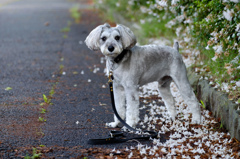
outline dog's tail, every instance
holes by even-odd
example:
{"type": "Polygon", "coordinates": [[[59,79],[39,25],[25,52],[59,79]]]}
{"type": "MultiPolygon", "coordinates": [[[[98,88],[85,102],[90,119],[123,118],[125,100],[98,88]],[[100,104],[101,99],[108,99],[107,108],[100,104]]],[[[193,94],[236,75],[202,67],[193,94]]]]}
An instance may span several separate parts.
{"type": "Polygon", "coordinates": [[[175,49],[179,52],[179,45],[178,41],[175,41],[173,47],[175,49]]]}

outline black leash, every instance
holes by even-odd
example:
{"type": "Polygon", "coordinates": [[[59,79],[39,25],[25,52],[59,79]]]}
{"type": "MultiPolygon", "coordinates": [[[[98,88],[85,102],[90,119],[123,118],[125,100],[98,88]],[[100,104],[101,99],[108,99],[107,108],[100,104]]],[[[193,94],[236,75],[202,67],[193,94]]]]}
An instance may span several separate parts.
{"type": "MultiPolygon", "coordinates": [[[[96,145],[103,144],[107,144],[120,143],[135,139],[136,140],[148,140],[152,138],[157,138],[157,132],[151,131],[143,131],[140,133],[145,133],[137,137],[133,137],[127,138],[126,137],[122,131],[110,131],[109,137],[108,138],[98,139],[90,139],[88,140],[88,144],[96,145]]],[[[121,123],[128,129],[135,132],[140,132],[127,124],[119,115],[116,109],[114,100],[113,85],[113,75],[111,71],[109,74],[109,84],[111,100],[113,110],[116,116],[121,123]]]]}

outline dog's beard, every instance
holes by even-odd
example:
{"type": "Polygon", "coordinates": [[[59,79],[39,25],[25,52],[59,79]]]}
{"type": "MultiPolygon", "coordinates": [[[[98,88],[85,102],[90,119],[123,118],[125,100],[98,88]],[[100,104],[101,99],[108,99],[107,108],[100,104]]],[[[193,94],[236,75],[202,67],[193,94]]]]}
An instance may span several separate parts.
{"type": "Polygon", "coordinates": [[[120,53],[124,50],[123,49],[119,47],[115,47],[114,51],[112,52],[111,53],[108,49],[108,47],[101,47],[101,51],[103,55],[114,58],[115,57],[116,57],[120,54],[122,54],[120,53]]]}

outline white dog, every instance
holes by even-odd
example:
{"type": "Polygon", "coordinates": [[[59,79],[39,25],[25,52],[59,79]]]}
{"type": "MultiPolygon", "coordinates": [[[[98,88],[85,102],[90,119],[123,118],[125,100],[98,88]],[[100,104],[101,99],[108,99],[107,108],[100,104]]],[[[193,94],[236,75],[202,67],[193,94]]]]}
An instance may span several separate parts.
{"type": "MultiPolygon", "coordinates": [[[[113,86],[114,90],[115,104],[118,112],[122,119],[126,119],[126,123],[135,128],[139,120],[139,86],[155,81],[158,81],[159,85],[159,90],[171,117],[174,121],[177,114],[176,111],[173,97],[170,91],[170,85],[171,81],[174,81],[181,93],[185,101],[191,109],[192,115],[192,123],[201,123],[201,118],[200,107],[193,91],[190,85],[187,77],[186,68],[181,56],[178,51],[178,43],[174,43],[174,48],[166,46],[149,45],[141,46],[136,46],[136,37],[130,29],[122,25],[118,25],[115,27],[111,27],[108,23],[97,27],[89,34],[85,41],[86,45],[92,50],[100,50],[106,57],[107,75],[110,71],[113,72],[114,78],[113,86]]],[[[107,123],[108,126],[115,127],[121,122],[114,115],[114,122],[107,123]]]]}

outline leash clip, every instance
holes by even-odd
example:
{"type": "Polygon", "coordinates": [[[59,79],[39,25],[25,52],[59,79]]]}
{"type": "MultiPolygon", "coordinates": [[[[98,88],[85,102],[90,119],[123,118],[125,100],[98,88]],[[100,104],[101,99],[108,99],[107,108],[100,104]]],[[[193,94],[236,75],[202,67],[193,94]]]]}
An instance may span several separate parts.
{"type": "Polygon", "coordinates": [[[113,72],[111,70],[109,73],[108,79],[109,77],[108,83],[113,82],[112,79],[113,81],[113,72]]]}

